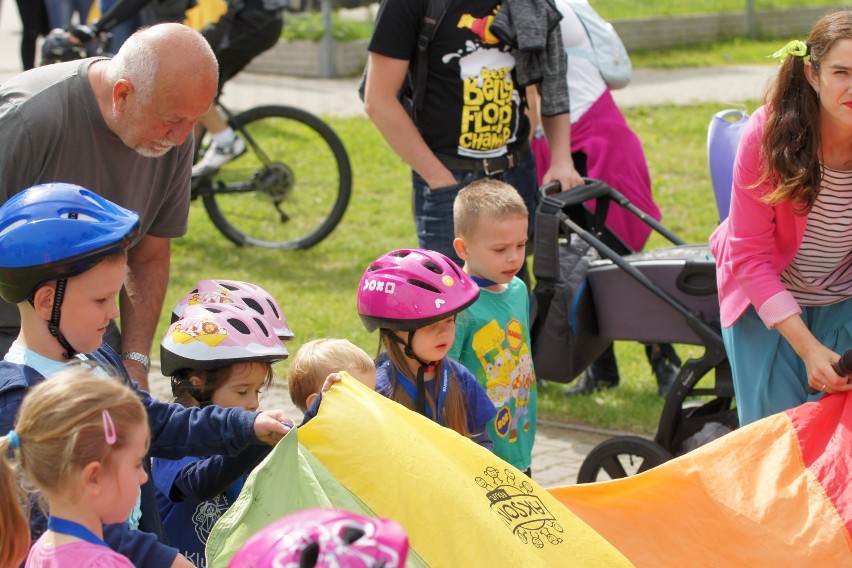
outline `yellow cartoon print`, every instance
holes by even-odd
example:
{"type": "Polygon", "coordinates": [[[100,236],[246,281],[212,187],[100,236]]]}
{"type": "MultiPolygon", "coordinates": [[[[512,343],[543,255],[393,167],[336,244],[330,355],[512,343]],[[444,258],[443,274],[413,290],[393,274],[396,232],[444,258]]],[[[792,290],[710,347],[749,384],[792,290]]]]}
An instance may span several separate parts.
{"type": "Polygon", "coordinates": [[[229,336],[227,331],[214,322],[204,318],[186,319],[175,324],[171,334],[175,344],[185,344],[195,341],[200,341],[211,347],[215,347],[229,336]]]}

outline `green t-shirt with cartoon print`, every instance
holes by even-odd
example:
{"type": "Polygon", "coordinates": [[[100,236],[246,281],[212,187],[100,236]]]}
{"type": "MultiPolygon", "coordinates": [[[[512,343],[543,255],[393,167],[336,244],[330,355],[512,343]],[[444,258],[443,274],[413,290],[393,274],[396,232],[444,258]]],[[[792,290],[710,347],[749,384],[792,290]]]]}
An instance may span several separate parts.
{"type": "Polygon", "coordinates": [[[536,429],[537,407],[537,389],[530,348],[529,321],[529,295],[526,285],[516,276],[503,292],[496,293],[483,289],[478,300],[471,307],[457,315],[455,342],[448,355],[461,363],[475,375],[497,410],[496,416],[489,425],[489,432],[494,443],[494,453],[520,470],[530,469],[536,429]]]}

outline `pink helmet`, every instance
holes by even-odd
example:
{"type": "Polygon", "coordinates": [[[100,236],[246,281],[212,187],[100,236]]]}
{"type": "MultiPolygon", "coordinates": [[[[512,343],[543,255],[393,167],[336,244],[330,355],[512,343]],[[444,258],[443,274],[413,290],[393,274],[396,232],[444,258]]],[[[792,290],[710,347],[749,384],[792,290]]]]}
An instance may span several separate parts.
{"type": "Polygon", "coordinates": [[[271,363],[287,359],[288,352],[265,319],[250,309],[239,305],[221,304],[202,304],[188,307],[183,313],[183,317],[170,326],[161,343],[161,370],[164,375],[173,376],[182,369],[211,369],[238,362],[265,361],[271,363]]]}
{"type": "Polygon", "coordinates": [[[269,525],[251,537],[240,549],[229,564],[229,568],[315,567],[320,568],[342,567],[353,568],[402,568],[405,564],[409,547],[407,536],[400,525],[391,520],[366,517],[343,510],[327,509],[308,509],[287,516],[269,525]]]}
{"type": "Polygon", "coordinates": [[[441,253],[422,249],[400,249],[383,255],[370,264],[362,277],[358,292],[358,312],[368,331],[383,328],[410,331],[451,316],[465,309],[477,300],[480,288],[451,260],[441,253]]]}
{"type": "Polygon", "coordinates": [[[269,322],[277,336],[283,341],[293,339],[294,335],[290,328],[278,303],[267,291],[256,285],[241,281],[221,279],[205,279],[198,282],[193,290],[179,301],[173,309],[172,318],[172,324],[181,317],[185,309],[190,305],[203,304],[232,304],[243,305],[252,309],[264,316],[269,322]]]}

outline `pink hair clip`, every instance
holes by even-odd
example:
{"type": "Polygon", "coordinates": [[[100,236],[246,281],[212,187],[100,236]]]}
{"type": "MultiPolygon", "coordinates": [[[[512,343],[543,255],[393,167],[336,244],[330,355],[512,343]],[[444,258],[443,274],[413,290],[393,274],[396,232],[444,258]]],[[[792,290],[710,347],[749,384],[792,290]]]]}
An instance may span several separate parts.
{"type": "Polygon", "coordinates": [[[105,440],[107,444],[111,446],[115,444],[117,439],[117,436],[115,427],[109,411],[106,408],[102,413],[105,440]]]}

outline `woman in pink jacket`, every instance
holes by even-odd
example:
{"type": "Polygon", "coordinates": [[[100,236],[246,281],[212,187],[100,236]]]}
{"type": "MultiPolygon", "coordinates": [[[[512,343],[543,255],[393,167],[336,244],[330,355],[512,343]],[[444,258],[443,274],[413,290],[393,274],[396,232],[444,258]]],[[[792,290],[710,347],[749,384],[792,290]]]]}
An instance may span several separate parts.
{"type": "Polygon", "coordinates": [[[808,387],[826,394],[852,390],[845,377],[837,375],[831,367],[841,353],[852,347],[852,10],[829,13],[814,25],[807,42],[793,41],[775,55],[785,57],[765,104],[752,115],[741,140],[734,170],[730,215],[709,239],[716,259],[723,336],[733,372],[740,421],[743,425],[808,401],[808,387]]]}

